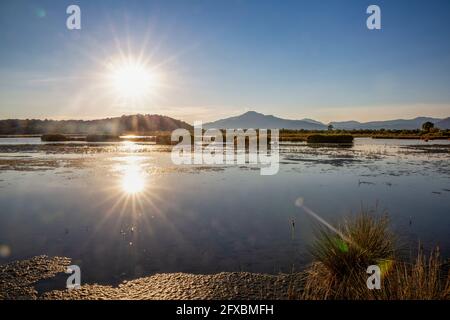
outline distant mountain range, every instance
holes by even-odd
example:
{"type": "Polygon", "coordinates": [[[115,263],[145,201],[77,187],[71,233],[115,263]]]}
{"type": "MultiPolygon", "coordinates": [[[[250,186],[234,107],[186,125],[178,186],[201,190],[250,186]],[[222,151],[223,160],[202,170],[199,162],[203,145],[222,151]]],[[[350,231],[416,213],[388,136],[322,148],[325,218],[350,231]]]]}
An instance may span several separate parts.
{"type": "Polygon", "coordinates": [[[66,134],[94,134],[99,133],[117,135],[130,133],[141,134],[152,131],[171,131],[178,128],[192,129],[192,126],[185,122],[161,115],[145,115],[137,114],[118,117],[95,120],[44,120],[30,119],[22,120],[16,119],[0,120],[0,135],[35,134],[57,133],[66,134]]]}
{"type": "MultiPolygon", "coordinates": [[[[311,119],[292,120],[279,118],[272,115],[266,115],[253,111],[249,111],[239,116],[227,118],[204,124],[203,128],[265,128],[269,129],[273,128],[286,129],[325,130],[328,125],[311,119]]],[[[419,117],[407,120],[402,119],[394,120],[365,122],[365,123],[355,121],[331,122],[335,129],[343,129],[347,130],[358,129],[386,129],[411,130],[421,128],[423,123],[429,121],[435,124],[435,127],[443,129],[450,129],[450,117],[443,119],[424,117],[419,117]]]]}
{"type": "Polygon", "coordinates": [[[443,119],[437,122],[436,127],[443,129],[450,129],[450,117],[443,119]]]}
{"type": "MultiPolygon", "coordinates": [[[[137,114],[118,117],[94,120],[58,120],[16,119],[0,120],[0,135],[39,134],[55,133],[68,134],[110,134],[114,135],[129,134],[144,134],[153,131],[171,131],[178,128],[192,129],[191,125],[183,121],[160,115],[145,115],[137,114]]],[[[279,118],[272,115],[265,115],[254,111],[250,111],[238,116],[224,119],[204,124],[203,129],[214,128],[222,129],[227,128],[265,128],[319,130],[326,130],[328,125],[311,119],[292,120],[279,118]]],[[[357,121],[331,122],[334,128],[350,130],[355,129],[404,129],[411,130],[420,128],[425,121],[432,121],[436,127],[443,129],[450,129],[450,118],[441,119],[426,117],[419,117],[414,119],[404,120],[375,121],[362,123],[357,121]]]]}
{"type": "Polygon", "coordinates": [[[442,119],[426,117],[419,117],[407,120],[403,119],[390,120],[384,121],[374,121],[362,123],[356,121],[336,122],[331,122],[334,128],[339,129],[345,129],[349,130],[354,129],[374,129],[372,130],[381,129],[401,129],[412,130],[421,128],[423,123],[428,121],[434,123],[436,127],[446,129],[444,121],[450,118],[442,119]]]}

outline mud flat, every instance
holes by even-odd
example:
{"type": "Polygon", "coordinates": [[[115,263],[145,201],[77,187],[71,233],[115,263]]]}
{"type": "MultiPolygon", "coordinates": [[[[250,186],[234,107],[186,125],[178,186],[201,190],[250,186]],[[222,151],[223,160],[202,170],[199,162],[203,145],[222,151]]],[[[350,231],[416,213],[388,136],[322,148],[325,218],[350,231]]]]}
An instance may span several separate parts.
{"type": "Polygon", "coordinates": [[[39,256],[28,260],[13,262],[0,266],[0,299],[75,299],[79,300],[140,299],[160,300],[209,299],[286,299],[298,297],[301,291],[303,280],[302,273],[272,275],[241,272],[226,272],[209,275],[198,275],[181,273],[159,274],[124,282],[116,286],[89,284],[82,285],[80,289],[64,290],[55,290],[39,293],[35,286],[41,280],[52,278],[64,271],[70,263],[70,258],[39,256]]]}

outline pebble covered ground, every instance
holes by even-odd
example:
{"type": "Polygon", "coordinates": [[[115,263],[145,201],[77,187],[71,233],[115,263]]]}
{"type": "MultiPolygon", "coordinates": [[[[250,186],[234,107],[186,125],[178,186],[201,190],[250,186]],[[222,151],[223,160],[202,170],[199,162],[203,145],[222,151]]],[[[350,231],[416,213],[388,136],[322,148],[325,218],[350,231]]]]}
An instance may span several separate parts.
{"type": "Polygon", "coordinates": [[[115,287],[95,284],[84,284],[79,289],[65,290],[55,290],[39,294],[34,286],[38,281],[53,277],[58,273],[64,272],[65,268],[70,264],[70,258],[39,256],[28,260],[14,262],[0,266],[0,299],[101,299],[105,300],[112,299],[116,300],[123,299],[185,300],[206,299],[293,299],[298,297],[301,291],[303,280],[302,273],[272,275],[241,272],[225,272],[209,275],[198,275],[181,273],[159,274],[124,282],[115,287]]]}
{"type": "Polygon", "coordinates": [[[71,259],[62,257],[54,257],[50,258],[46,256],[38,256],[31,259],[12,262],[4,265],[0,265],[0,299],[38,299],[38,293],[34,286],[34,284],[40,280],[50,278],[59,273],[63,272],[70,263],[71,259]]]}

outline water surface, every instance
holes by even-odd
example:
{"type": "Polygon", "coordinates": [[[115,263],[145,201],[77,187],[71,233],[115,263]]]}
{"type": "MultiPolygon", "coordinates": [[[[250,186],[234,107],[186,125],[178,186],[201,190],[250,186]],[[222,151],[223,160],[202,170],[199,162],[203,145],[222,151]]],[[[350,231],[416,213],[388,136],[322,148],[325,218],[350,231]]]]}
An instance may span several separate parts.
{"type": "Polygon", "coordinates": [[[273,176],[261,176],[258,168],[250,166],[176,166],[171,163],[169,148],[143,143],[41,143],[38,138],[0,138],[0,246],[0,263],[45,254],[71,257],[81,268],[84,282],[112,283],[160,272],[212,273],[223,271],[242,271],[276,273],[302,269],[310,260],[308,250],[314,221],[294,205],[297,198],[302,197],[306,205],[328,221],[336,223],[344,216],[368,208],[389,214],[393,226],[407,246],[414,247],[419,241],[428,247],[439,245],[443,254],[448,257],[450,241],[450,166],[449,141],[433,141],[357,139],[351,148],[324,147],[313,148],[301,143],[286,144],[281,147],[280,172],[273,176]]]}

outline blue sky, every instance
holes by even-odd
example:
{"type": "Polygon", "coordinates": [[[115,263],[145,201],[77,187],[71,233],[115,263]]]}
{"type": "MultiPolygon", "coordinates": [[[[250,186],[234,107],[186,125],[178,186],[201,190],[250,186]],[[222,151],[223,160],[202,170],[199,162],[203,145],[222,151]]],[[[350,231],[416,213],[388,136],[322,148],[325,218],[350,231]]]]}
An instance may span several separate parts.
{"type": "Polygon", "coordinates": [[[357,119],[362,121],[414,117],[420,115],[443,117],[450,116],[450,2],[445,0],[417,1],[372,1],[357,0],[301,1],[227,0],[139,1],[135,0],[43,1],[2,0],[0,6],[0,118],[95,118],[140,112],[165,114],[189,121],[200,120],[207,121],[252,110],[294,119],[307,117],[325,121],[357,119]],[[158,84],[148,96],[137,101],[127,101],[116,96],[104,81],[105,62],[122,54],[131,57],[143,56],[148,60],[148,65],[160,75],[158,84]],[[382,29],[373,31],[366,29],[366,8],[371,4],[380,5],[382,17],[382,29]],[[81,7],[82,30],[66,29],[66,7],[75,3],[81,7]]]}

